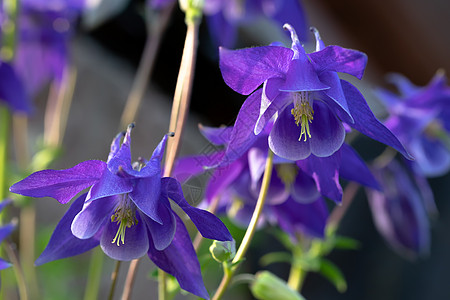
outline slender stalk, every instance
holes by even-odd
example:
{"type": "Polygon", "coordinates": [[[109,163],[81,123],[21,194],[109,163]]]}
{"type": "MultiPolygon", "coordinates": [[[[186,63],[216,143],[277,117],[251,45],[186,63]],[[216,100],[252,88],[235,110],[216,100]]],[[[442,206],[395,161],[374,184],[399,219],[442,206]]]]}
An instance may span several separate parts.
{"type": "Polygon", "coordinates": [[[121,300],[126,300],[130,299],[132,289],[136,273],[139,260],[135,259],[136,260],[131,261],[128,271],[126,279],[122,296],[121,300]]]}
{"type": "Polygon", "coordinates": [[[91,255],[91,257],[88,274],[86,287],[85,291],[84,300],[93,300],[98,299],[98,293],[101,280],[103,264],[103,253],[100,248],[96,248],[91,255]]]}
{"type": "Polygon", "coordinates": [[[70,108],[73,97],[77,76],[77,72],[75,68],[69,67],[65,69],[63,83],[61,84],[54,82],[51,87],[46,107],[44,126],[44,141],[46,146],[54,147],[58,147],[61,145],[67,123],[70,108]]]}
{"type": "MultiPolygon", "coordinates": [[[[6,172],[8,143],[9,133],[10,115],[8,110],[5,106],[0,106],[0,201],[3,201],[6,195],[6,185],[7,187],[6,178],[6,172]]],[[[0,224],[2,223],[1,220],[3,218],[0,218],[0,224]]]]}
{"type": "Polygon", "coordinates": [[[158,17],[156,22],[149,25],[150,29],[150,33],[148,36],[134,81],[123,112],[121,118],[121,128],[125,128],[129,124],[135,120],[138,109],[140,105],[149,79],[152,73],[157,53],[160,46],[161,38],[166,29],[175,6],[176,2],[174,2],[164,9],[158,17]]]}
{"type": "Polygon", "coordinates": [[[158,300],[166,300],[168,299],[167,286],[167,275],[163,270],[159,269],[158,272],[158,300]]]}
{"type": "Polygon", "coordinates": [[[248,248],[256,230],[256,226],[261,214],[266,200],[270,182],[272,173],[273,163],[273,152],[269,149],[268,157],[266,163],[264,175],[258,199],[250,222],[246,232],[239,248],[236,253],[236,255],[233,260],[231,267],[224,265],[224,275],[218,289],[212,299],[217,300],[221,299],[227,288],[237,268],[247,252],[248,248]]]}
{"type": "Polygon", "coordinates": [[[196,23],[188,24],[185,44],[174,96],[171,116],[169,128],[169,132],[175,132],[175,135],[173,139],[169,139],[167,147],[167,154],[165,166],[165,176],[169,176],[171,173],[179,147],[186,119],[189,110],[190,98],[192,90],[194,75],[194,69],[196,61],[196,57],[198,44],[198,34],[199,22],[194,22],[196,23]]]}
{"type": "Polygon", "coordinates": [[[114,270],[113,271],[111,275],[111,285],[109,293],[108,299],[111,300],[113,299],[116,285],[118,276],[119,268],[120,270],[121,261],[116,261],[114,270]]]}
{"type": "Polygon", "coordinates": [[[304,281],[304,279],[307,273],[303,270],[299,264],[293,263],[291,266],[290,272],[288,280],[288,286],[292,288],[293,290],[300,291],[304,281]]]}
{"type": "Polygon", "coordinates": [[[336,228],[339,224],[345,214],[353,201],[354,198],[358,190],[359,186],[359,184],[354,182],[350,182],[346,187],[343,194],[342,205],[338,206],[335,207],[331,213],[328,219],[327,226],[329,227],[331,226],[336,228]]]}
{"type": "Polygon", "coordinates": [[[11,242],[7,241],[4,243],[5,247],[4,248],[6,252],[9,259],[13,265],[13,268],[17,282],[19,293],[19,295],[21,300],[28,300],[28,293],[25,279],[24,274],[17,256],[11,244],[11,242]]]}

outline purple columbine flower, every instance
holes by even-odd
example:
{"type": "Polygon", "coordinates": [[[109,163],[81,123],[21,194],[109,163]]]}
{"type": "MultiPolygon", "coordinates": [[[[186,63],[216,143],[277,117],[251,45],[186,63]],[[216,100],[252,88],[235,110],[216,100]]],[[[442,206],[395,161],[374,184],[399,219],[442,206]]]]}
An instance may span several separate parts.
{"type": "Polygon", "coordinates": [[[377,90],[378,95],[385,105],[390,115],[384,124],[398,137],[411,153],[415,157],[414,166],[417,170],[426,176],[439,176],[445,174],[450,168],[450,140],[449,136],[450,128],[450,89],[446,84],[446,78],[443,73],[438,72],[428,85],[424,87],[418,87],[414,85],[406,78],[399,74],[393,74],[389,77],[390,81],[396,85],[401,95],[397,95],[389,91],[382,89],[377,90]]]}
{"type": "Polygon", "coordinates": [[[259,135],[269,121],[275,118],[275,123],[269,135],[269,145],[273,152],[281,157],[292,160],[303,160],[312,154],[318,157],[326,157],[332,155],[342,146],[345,136],[344,122],[364,134],[393,147],[409,157],[409,155],[394,135],[376,119],[360,92],[349,82],[339,79],[337,72],[347,73],[361,79],[367,60],[366,54],[334,45],[325,47],[317,31],[313,28],[316,38],[316,52],[306,54],[293,27],[286,23],[285,28],[291,32],[292,48],[273,45],[236,50],[220,49],[220,67],[225,82],[235,91],[245,95],[253,93],[246,101],[240,111],[240,116],[251,120],[240,120],[244,125],[234,125],[237,131],[236,136],[249,138],[253,135],[259,135]],[[263,88],[257,88],[263,83],[263,88]]]}
{"type": "MultiPolygon", "coordinates": [[[[345,144],[335,153],[329,157],[322,158],[312,155],[307,159],[295,162],[274,156],[274,166],[261,224],[266,221],[273,224],[277,224],[294,238],[297,230],[314,237],[323,237],[328,214],[324,198],[327,197],[339,203],[342,197],[342,190],[339,180],[340,176],[349,180],[356,181],[366,186],[378,189],[378,184],[367,167],[362,160],[350,146],[345,144]]],[[[214,128],[202,127],[202,133],[216,146],[224,145],[226,149],[214,151],[210,154],[183,158],[178,161],[174,173],[181,182],[192,176],[204,172],[204,167],[215,167],[205,193],[205,203],[211,203],[215,197],[219,197],[219,212],[226,212],[239,224],[244,226],[248,225],[258,197],[260,189],[269,147],[267,137],[271,129],[270,125],[256,139],[247,139],[248,144],[244,147],[233,149],[229,147],[235,136],[235,128],[231,127],[214,128]]]]}
{"type": "MultiPolygon", "coordinates": [[[[281,27],[284,23],[289,23],[299,30],[300,40],[307,40],[307,30],[305,14],[298,0],[205,0],[203,12],[206,17],[207,24],[214,44],[218,46],[233,47],[236,43],[239,27],[254,22],[260,18],[264,18],[272,21],[281,27]]],[[[176,0],[149,0],[148,2],[151,7],[155,9],[160,9],[174,2],[176,0]]]]}
{"type": "Polygon", "coordinates": [[[39,0],[25,0],[21,2],[20,13],[18,17],[18,39],[14,62],[15,67],[23,81],[29,95],[33,95],[41,89],[44,85],[53,80],[59,83],[62,81],[65,70],[69,64],[69,43],[70,39],[73,35],[77,19],[80,15],[85,6],[85,0],[51,0],[47,1],[39,0]]]}
{"type": "Polygon", "coordinates": [[[66,203],[79,192],[87,187],[91,187],[88,193],[77,198],[57,226],[46,248],[36,262],[37,265],[58,259],[77,255],[99,245],[106,254],[113,259],[127,261],[138,258],[146,254],[159,268],[176,277],[182,288],[200,297],[209,298],[203,283],[199,264],[185,225],[170,206],[169,199],[173,200],[190,218],[204,237],[223,241],[233,239],[226,227],[219,219],[209,212],[190,206],[184,198],[180,184],[174,179],[169,177],[161,178],[161,161],[167,137],[164,137],[148,161],[141,160],[132,164],[130,149],[130,136],[133,126],[129,126],[127,132],[119,134],[113,141],[107,162],[95,160],[85,161],[67,170],[45,170],[34,173],[10,187],[11,192],[34,197],[53,197],[61,203],[66,203]],[[119,143],[124,135],[123,144],[119,143]]]}
{"type": "Polygon", "coordinates": [[[395,250],[400,254],[413,258],[419,255],[428,255],[430,244],[430,233],[429,222],[427,213],[435,213],[436,209],[433,196],[425,178],[406,167],[402,167],[398,162],[393,161],[388,165],[381,169],[376,170],[376,174],[382,186],[382,191],[369,190],[367,191],[369,202],[376,227],[380,233],[390,245],[395,250]]]}

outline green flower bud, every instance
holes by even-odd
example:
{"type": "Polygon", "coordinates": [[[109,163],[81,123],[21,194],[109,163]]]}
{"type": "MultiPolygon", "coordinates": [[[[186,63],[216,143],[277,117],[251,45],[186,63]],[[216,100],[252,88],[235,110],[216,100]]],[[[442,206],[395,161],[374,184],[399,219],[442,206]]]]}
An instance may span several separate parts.
{"type": "Polygon", "coordinates": [[[251,285],[250,288],[253,295],[256,299],[265,300],[281,299],[286,300],[305,300],[300,294],[289,287],[286,282],[281,279],[275,275],[268,271],[262,271],[255,274],[255,279],[251,285]]]}
{"type": "Polygon", "coordinates": [[[217,262],[222,263],[226,261],[229,261],[233,259],[236,253],[235,241],[234,239],[231,241],[223,241],[225,242],[214,240],[209,249],[212,256],[217,262]]]}

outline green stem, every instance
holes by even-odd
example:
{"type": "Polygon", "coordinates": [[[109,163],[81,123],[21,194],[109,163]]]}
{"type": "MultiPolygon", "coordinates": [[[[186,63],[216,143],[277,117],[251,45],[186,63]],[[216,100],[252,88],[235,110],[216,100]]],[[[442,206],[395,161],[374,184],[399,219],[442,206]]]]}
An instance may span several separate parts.
{"type": "Polygon", "coordinates": [[[165,272],[160,269],[158,271],[158,300],[166,300],[167,298],[167,276],[165,272]]]}
{"type": "Polygon", "coordinates": [[[8,240],[5,244],[4,242],[5,247],[4,247],[6,252],[9,259],[13,265],[13,268],[17,282],[19,293],[20,299],[23,300],[28,300],[28,293],[24,275],[20,264],[17,256],[12,247],[10,242],[8,240]]]}
{"type": "Polygon", "coordinates": [[[98,293],[101,280],[102,271],[103,265],[103,253],[100,248],[96,248],[92,253],[88,272],[87,283],[85,291],[84,300],[93,300],[98,299],[98,293]]]}
{"type": "MultiPolygon", "coordinates": [[[[116,261],[115,267],[114,270],[111,275],[111,285],[108,298],[110,300],[112,300],[114,296],[114,293],[117,281],[118,274],[121,263],[121,261],[116,261]]],[[[103,256],[103,253],[102,254],[103,256]]]]}
{"type": "Polygon", "coordinates": [[[303,270],[299,264],[293,263],[291,266],[290,272],[288,280],[288,286],[292,288],[293,290],[300,291],[301,288],[303,284],[304,279],[307,273],[303,270]]]}
{"type": "MultiPolygon", "coordinates": [[[[8,109],[4,106],[0,106],[0,201],[3,201],[6,195],[6,188],[7,184],[6,179],[7,151],[9,134],[10,116],[8,109]]],[[[0,224],[2,223],[0,217],[0,224]]]]}
{"type": "Polygon", "coordinates": [[[239,248],[236,253],[236,255],[233,260],[231,268],[228,264],[224,264],[224,276],[215,294],[212,299],[217,300],[221,299],[227,289],[230,282],[240,263],[243,259],[247,251],[256,230],[257,224],[263,209],[267,195],[271,178],[273,165],[273,153],[269,148],[268,157],[266,163],[264,175],[258,199],[249,225],[239,248]]]}

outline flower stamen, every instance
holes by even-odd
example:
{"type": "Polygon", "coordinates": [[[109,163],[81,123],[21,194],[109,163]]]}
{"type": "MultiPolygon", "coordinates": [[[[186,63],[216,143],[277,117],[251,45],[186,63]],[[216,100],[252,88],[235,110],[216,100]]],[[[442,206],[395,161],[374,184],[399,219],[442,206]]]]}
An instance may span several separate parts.
{"type": "Polygon", "coordinates": [[[136,216],[136,210],[129,204],[127,199],[122,201],[116,208],[113,215],[111,217],[111,222],[117,222],[119,226],[116,234],[112,242],[117,244],[117,246],[120,246],[120,242],[125,245],[125,233],[127,228],[131,228],[134,225],[138,223],[136,216]]]}
{"type": "Polygon", "coordinates": [[[294,108],[291,110],[291,114],[294,116],[296,125],[299,126],[301,122],[301,133],[299,139],[301,141],[304,134],[304,141],[308,140],[307,139],[307,135],[310,139],[311,137],[309,123],[312,123],[314,112],[311,103],[309,99],[309,92],[305,91],[294,93],[294,108]]]}

